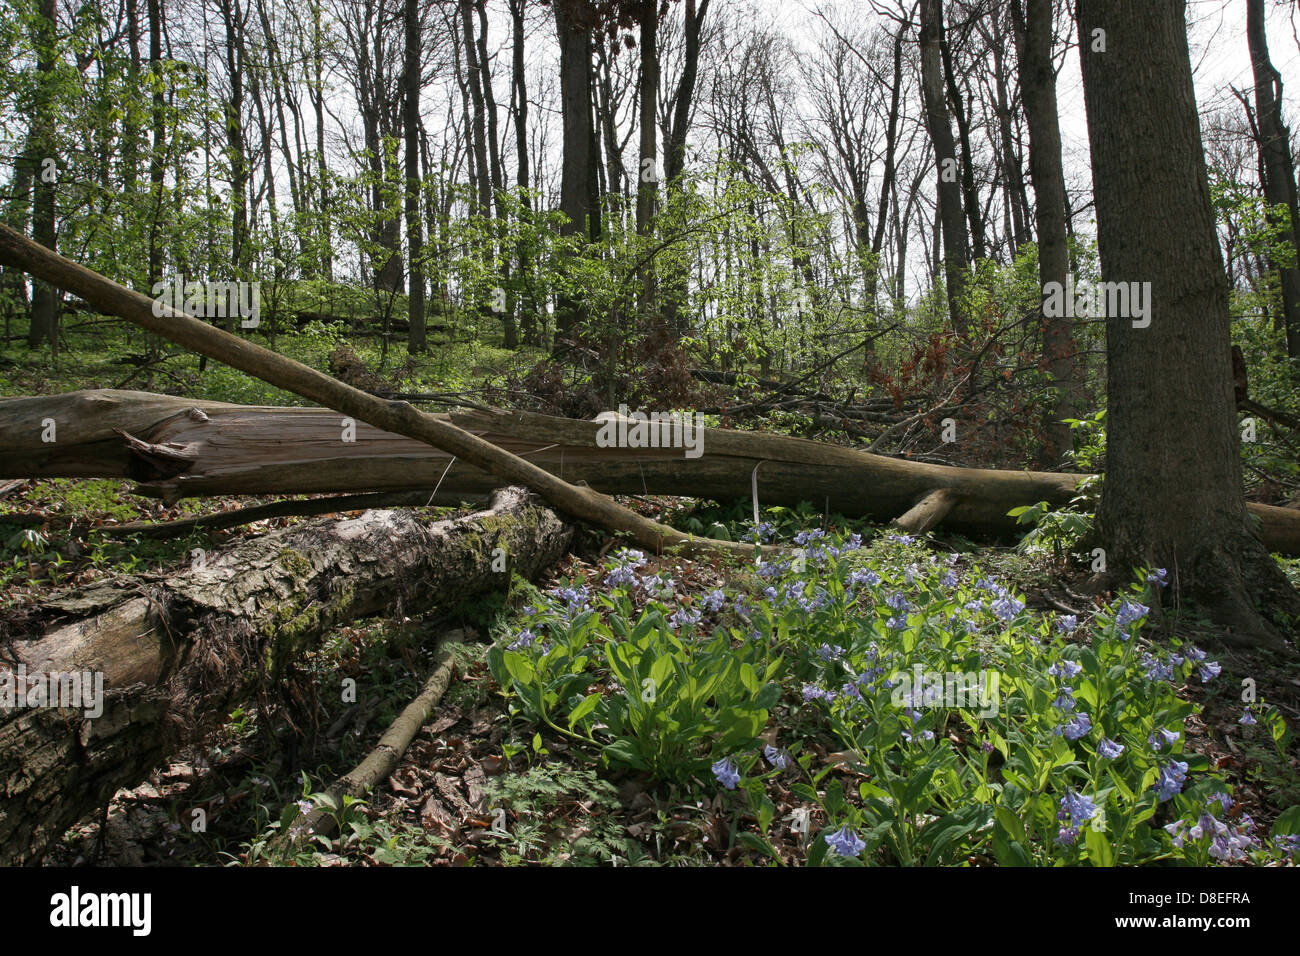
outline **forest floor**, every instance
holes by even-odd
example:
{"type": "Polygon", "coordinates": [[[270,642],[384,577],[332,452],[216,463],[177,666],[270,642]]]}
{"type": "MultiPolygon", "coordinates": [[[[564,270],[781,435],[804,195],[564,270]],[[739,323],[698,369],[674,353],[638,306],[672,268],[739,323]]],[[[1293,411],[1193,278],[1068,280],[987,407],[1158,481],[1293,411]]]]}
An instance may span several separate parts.
{"type": "MultiPolygon", "coordinates": [[[[675,558],[630,558],[603,535],[586,531],[544,579],[422,619],[375,618],[338,629],[298,666],[278,695],[235,711],[222,729],[159,768],[145,784],[116,795],[104,816],[71,829],[45,862],[78,865],[727,865],[859,862],[857,853],[827,852],[826,834],[865,844],[864,862],[982,865],[1065,862],[1208,862],[1208,844],[1178,854],[1157,830],[1178,833],[1173,804],[1144,795],[1175,759],[1189,765],[1185,796],[1204,804],[1229,787],[1233,798],[1217,815],[1236,830],[1252,819],[1256,850],[1300,820],[1300,743],[1287,727],[1300,719],[1300,673],[1293,662],[1219,646],[1210,626],[1190,615],[1153,615],[1130,645],[1118,617],[1158,588],[1085,597],[1085,573],[1041,550],[937,534],[913,542],[872,524],[805,508],[767,510],[783,543],[842,542],[808,574],[675,558]],[[676,765],[633,729],[610,729],[624,688],[603,654],[650,621],[663,641],[658,651],[705,680],[711,667],[749,667],[755,698],[736,697],[735,728],[711,722],[682,706],[676,765]],[[1026,708],[987,726],[951,709],[890,724],[888,741],[871,740],[860,691],[841,678],[874,670],[876,642],[899,662],[947,668],[1001,660],[1005,683],[1026,708]],[[331,782],[357,764],[426,680],[440,635],[465,628],[471,640],[453,648],[457,677],[389,780],[360,803],[335,809],[342,835],[313,841],[286,858],[272,852],[272,839],[331,782]],[[1124,774],[1069,749],[1059,730],[1074,706],[1053,708],[1054,670],[1068,660],[1099,669],[1076,689],[1096,719],[1132,721],[1124,774]],[[562,727],[531,712],[518,680],[526,653],[539,674],[551,648],[565,640],[575,651],[551,677],[575,700],[584,694],[601,709],[562,727]],[[1057,798],[1074,793],[1071,782],[1128,815],[1109,843],[1087,830],[1055,841],[1057,798]],[[700,756],[748,722],[765,746],[712,763],[700,756]],[[340,670],[359,675],[357,704],[331,700],[317,689],[340,670]],[[1022,823],[990,808],[1022,780],[1022,823]],[[1198,642],[1222,670],[1212,681],[1195,667],[1198,642]],[[1163,681],[1142,678],[1152,653],[1156,667],[1175,667],[1163,681]],[[881,583],[854,594],[846,586],[872,577],[881,583]],[[1078,617],[1080,628],[1061,631],[1062,615],[1078,617]],[[1161,727],[1179,739],[1161,750],[1161,727]],[[196,809],[204,810],[204,828],[190,825],[196,809]]],[[[210,549],[303,519],[285,518],[165,540],[106,538],[93,531],[100,524],[167,520],[271,499],[185,500],[171,507],[132,494],[127,482],[54,480],[0,484],[0,593],[6,609],[114,574],[139,574],[179,566],[193,547],[210,549]]],[[[219,366],[199,376],[192,356],[179,355],[149,368],[122,359],[148,343],[112,340],[69,354],[51,371],[11,348],[0,352],[0,394],[43,394],[89,387],[146,388],[245,403],[296,404],[298,400],[219,366]]],[[[478,389],[520,373],[530,359],[470,343],[443,348],[434,366],[387,379],[411,389],[478,389]]],[[[735,538],[746,532],[745,509],[708,502],[637,498],[623,503],[695,534],[720,525],[735,538]]],[[[282,350],[323,369],[339,343],[335,336],[286,338],[282,350]]],[[[1282,857],[1260,853],[1249,861],[1270,866],[1282,857]]],[[[1300,561],[1281,562],[1300,585],[1300,561]]]]}
{"type": "MultiPolygon", "coordinates": [[[[107,811],[107,827],[93,819],[70,831],[47,863],[156,866],[291,863],[299,865],[399,865],[638,864],[745,865],[778,859],[791,865],[807,862],[810,844],[797,816],[807,802],[789,777],[770,781],[774,823],[767,824],[764,848],[738,835],[758,830],[758,817],[737,793],[720,787],[708,770],[668,782],[636,769],[602,767],[593,749],[513,715],[486,661],[490,642],[503,643],[518,632],[521,609],[548,590],[587,585],[594,596],[612,589],[600,580],[610,541],[586,532],[572,554],[533,587],[517,586],[509,598],[485,599],[424,620],[371,619],[339,629],[294,675],[295,693],[312,699],[313,713],[252,705],[235,712],[223,729],[160,768],[145,785],[118,793],[107,811]],[[266,855],[278,827],[363,756],[426,678],[437,637],[451,627],[467,628],[472,641],[455,648],[457,678],[390,778],[363,803],[340,811],[344,836],[309,845],[289,860],[266,855]],[[315,677],[343,670],[360,674],[357,705],[332,702],[313,692],[315,677]],[[195,807],[206,811],[204,833],[185,825],[195,807]]],[[[52,520],[36,528],[48,542],[43,553],[4,553],[5,604],[25,603],[122,569],[146,573],[182,562],[190,546],[212,547],[303,519],[275,519],[230,532],[199,532],[175,541],[97,544],[95,524],[173,518],[198,510],[192,502],[168,509],[130,494],[118,482],[31,481],[0,500],[0,530],[6,513],[42,511],[52,520]]],[[[1241,726],[1240,680],[1249,676],[1258,697],[1283,711],[1289,723],[1300,716],[1300,686],[1295,667],[1267,656],[1218,648],[1223,674],[1209,685],[1192,678],[1175,683],[1178,697],[1200,708],[1185,719],[1185,754],[1198,754],[1232,786],[1235,818],[1246,812],[1262,827],[1300,800],[1300,750],[1292,738],[1280,752],[1257,727],[1241,726]]],[[[1035,614],[1078,608],[1082,575],[1063,575],[1044,558],[1008,548],[935,535],[927,548],[959,555],[953,567],[996,574],[1035,614]]],[[[836,779],[847,793],[868,777],[789,686],[772,712],[771,739],[796,737],[820,791],[836,779]]],[[[670,576],[683,608],[735,575],[711,562],[649,558],[641,574],[670,576]]],[[[627,502],[648,514],[675,522],[726,517],[718,507],[665,500],[627,502]]],[[[1179,633],[1199,630],[1207,648],[1215,648],[1207,626],[1183,619],[1179,633]]],[[[823,516],[785,515],[790,527],[819,527],[823,516]]],[[[851,521],[842,530],[883,537],[884,530],[851,521]]],[[[204,511],[245,504],[247,500],[206,501],[204,511]]],[[[987,852],[949,863],[994,864],[987,852]]],[[[814,833],[828,822],[816,808],[808,820],[814,833]]]]}

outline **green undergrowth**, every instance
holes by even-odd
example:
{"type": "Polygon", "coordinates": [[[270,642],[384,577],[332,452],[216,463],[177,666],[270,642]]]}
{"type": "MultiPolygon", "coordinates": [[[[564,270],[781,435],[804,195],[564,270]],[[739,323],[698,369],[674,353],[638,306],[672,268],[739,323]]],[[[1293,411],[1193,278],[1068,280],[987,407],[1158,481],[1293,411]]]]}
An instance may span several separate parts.
{"type": "MultiPolygon", "coordinates": [[[[780,556],[731,570],[727,588],[691,589],[635,551],[618,551],[596,576],[565,582],[543,596],[492,649],[488,662],[518,726],[535,729],[534,751],[558,739],[603,772],[631,774],[723,802],[727,843],[761,859],[804,864],[1016,865],[1276,862],[1295,850],[1300,808],[1285,808],[1268,831],[1235,806],[1229,781],[1187,745],[1188,722],[1200,713],[1178,688],[1223,679],[1220,664],[1184,638],[1149,640],[1147,616],[1163,585],[1163,571],[1153,570],[1112,603],[1083,615],[1040,614],[986,568],[899,534],[834,536],[815,530],[796,533],[780,556]]],[[[1260,699],[1240,708],[1240,722],[1252,745],[1282,755],[1291,735],[1277,708],[1260,699]]]]}

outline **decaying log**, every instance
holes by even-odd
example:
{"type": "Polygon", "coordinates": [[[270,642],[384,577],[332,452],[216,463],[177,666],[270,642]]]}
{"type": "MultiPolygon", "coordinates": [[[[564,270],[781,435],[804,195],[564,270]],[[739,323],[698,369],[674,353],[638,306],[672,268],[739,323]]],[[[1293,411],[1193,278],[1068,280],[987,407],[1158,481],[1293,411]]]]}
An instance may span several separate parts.
{"type": "Polygon", "coordinates": [[[906,512],[894,521],[893,525],[900,530],[911,533],[925,533],[940,523],[956,504],[958,499],[954,492],[946,488],[940,488],[927,494],[906,512]]]}
{"type": "Polygon", "coordinates": [[[0,864],[31,862],[70,826],[105,803],[118,788],[134,786],[169,755],[224,719],[236,705],[275,683],[291,663],[338,623],[399,608],[406,615],[457,604],[470,596],[505,586],[512,571],[531,578],[566,552],[572,528],[520,489],[505,489],[494,496],[490,510],[432,524],[403,511],[371,511],[351,520],[314,520],[212,553],[201,565],[151,581],[121,581],[52,600],[21,622],[11,621],[0,680],[12,689],[11,675],[102,674],[102,715],[86,716],[93,708],[18,707],[0,710],[0,864]]]}
{"type": "MultiPolygon", "coordinates": [[[[344,442],[341,415],[326,409],[249,407],[132,392],[86,391],[67,395],[0,399],[0,477],[130,477],[142,482],[139,491],[171,500],[194,495],[371,492],[434,488],[451,495],[484,495],[502,483],[495,476],[420,442],[357,423],[354,442],[344,442]],[[173,454],[155,457],[124,441],[118,430],[173,454]],[[57,442],[41,442],[42,419],[57,421],[57,442]]],[[[1006,512],[1045,500],[1057,508],[1070,502],[1083,475],[954,467],[903,460],[809,440],[713,428],[703,429],[701,458],[686,459],[681,448],[601,448],[596,442],[602,423],[498,410],[455,412],[438,416],[565,479],[607,494],[658,494],[729,500],[750,498],[754,468],[762,462],[757,478],[760,505],[795,505],[804,500],[834,512],[889,521],[907,513],[932,492],[945,489],[954,497],[941,520],[944,527],[970,534],[1016,534],[1024,530],[1006,512]]],[[[1281,553],[1300,554],[1300,511],[1252,503],[1265,545],[1281,553]]]]}

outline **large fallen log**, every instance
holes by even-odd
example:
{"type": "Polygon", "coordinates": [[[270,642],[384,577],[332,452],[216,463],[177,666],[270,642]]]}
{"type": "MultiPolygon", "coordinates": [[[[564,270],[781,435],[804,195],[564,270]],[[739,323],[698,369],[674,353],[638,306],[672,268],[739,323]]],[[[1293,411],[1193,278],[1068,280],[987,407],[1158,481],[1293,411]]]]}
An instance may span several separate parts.
{"type": "MultiPolygon", "coordinates": [[[[405,491],[438,487],[441,494],[483,495],[502,482],[493,475],[422,443],[357,422],[353,441],[345,441],[341,415],[328,409],[250,407],[133,392],[87,391],[67,395],[0,399],[0,477],[128,477],[141,482],[140,491],[170,500],[197,495],[405,491]],[[56,422],[56,442],[42,442],[43,422],[56,422]]],[[[600,423],[505,411],[466,411],[437,416],[572,483],[581,483],[606,494],[665,494],[728,500],[750,497],[756,479],[760,504],[794,505],[803,500],[842,514],[892,520],[913,531],[940,524],[963,533],[1012,534],[1019,530],[1007,511],[1044,500],[1057,507],[1070,502],[1083,475],[955,467],[908,461],[803,439],[711,428],[702,430],[701,457],[688,460],[680,448],[599,447],[600,423]]],[[[1265,545],[1280,553],[1300,554],[1300,511],[1251,503],[1265,545]]]]}
{"type": "MultiPolygon", "coordinates": [[[[19,675],[44,675],[32,687],[49,686],[50,675],[90,675],[77,686],[83,695],[79,707],[19,706],[0,710],[0,864],[33,862],[63,831],[104,804],[118,788],[137,785],[166,757],[222,720],[238,704],[273,686],[287,667],[338,623],[396,609],[407,614],[456,605],[469,596],[505,586],[512,570],[530,578],[565,553],[572,528],[518,488],[497,492],[488,511],[430,524],[404,511],[371,511],[351,520],[315,520],[216,552],[198,566],[151,581],[120,581],[52,600],[15,625],[3,650],[0,684],[15,698],[19,675]],[[102,675],[103,696],[93,693],[94,675],[102,675]]],[[[340,683],[321,692],[340,693],[340,683]]],[[[11,703],[33,704],[28,696],[11,703]]]]}
{"type": "Polygon", "coordinates": [[[697,538],[636,513],[592,489],[576,486],[467,432],[448,421],[423,412],[408,403],[384,401],[307,366],[150,299],[57,254],[0,223],[0,264],[18,267],[56,287],[77,294],[87,302],[207,358],[215,359],[272,385],[385,430],[417,440],[465,460],[497,476],[503,484],[525,485],[553,506],[613,533],[624,533],[641,546],[656,553],[671,547],[684,554],[728,554],[749,557],[761,550],[755,545],[697,538]]]}

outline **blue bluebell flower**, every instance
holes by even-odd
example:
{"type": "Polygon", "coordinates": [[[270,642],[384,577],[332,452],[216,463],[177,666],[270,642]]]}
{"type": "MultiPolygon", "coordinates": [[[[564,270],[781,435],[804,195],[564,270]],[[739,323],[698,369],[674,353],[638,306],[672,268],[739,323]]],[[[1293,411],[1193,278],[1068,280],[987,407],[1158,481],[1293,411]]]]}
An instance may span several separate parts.
{"type": "Polygon", "coordinates": [[[728,757],[719,760],[712,765],[712,771],[719,782],[727,789],[734,789],[742,777],[732,759],[728,757]]]}
{"type": "Polygon", "coordinates": [[[1112,760],[1118,758],[1125,751],[1125,746],[1108,738],[1102,738],[1098,745],[1097,749],[1098,755],[1104,759],[1112,760]]]}
{"type": "Polygon", "coordinates": [[[702,617],[701,612],[697,609],[683,607],[674,612],[669,618],[669,624],[675,629],[679,629],[685,626],[693,626],[699,623],[702,617]]]}
{"type": "Polygon", "coordinates": [[[1004,622],[1010,621],[1024,609],[1024,603],[1015,599],[1010,593],[1005,593],[992,603],[991,607],[994,614],[998,619],[1004,622]]]}
{"type": "Polygon", "coordinates": [[[784,769],[787,765],[787,758],[783,751],[771,745],[766,745],[763,752],[766,759],[770,765],[777,769],[784,769]]]}
{"type": "Polygon", "coordinates": [[[1162,749],[1162,745],[1172,745],[1178,741],[1181,736],[1180,732],[1163,729],[1159,729],[1158,731],[1150,735],[1148,739],[1153,750],[1158,752],[1162,749]]]}
{"type": "Polygon", "coordinates": [[[1300,853],[1300,834],[1282,834],[1274,836],[1273,841],[1275,846],[1290,859],[1294,860],[1297,854],[1300,853]]]}
{"type": "Polygon", "coordinates": [[[846,582],[851,585],[860,585],[864,584],[873,587],[879,584],[882,580],[879,574],[870,569],[854,569],[847,577],[846,582]]]}
{"type": "Polygon", "coordinates": [[[1097,806],[1092,798],[1077,793],[1071,789],[1060,800],[1057,817],[1061,820],[1068,820],[1071,824],[1076,825],[1090,820],[1097,812],[1097,806]]]}
{"type": "Polygon", "coordinates": [[[1149,612],[1149,607],[1125,599],[1117,610],[1115,616],[1116,627],[1123,628],[1144,618],[1149,612]]]}
{"type": "Polygon", "coordinates": [[[715,613],[721,609],[726,600],[726,594],[720,589],[714,589],[701,597],[700,602],[700,607],[704,610],[711,613],[715,613]]]}
{"type": "Polygon", "coordinates": [[[1093,729],[1089,714],[1085,712],[1079,712],[1068,721],[1054,729],[1054,734],[1063,735],[1069,740],[1077,740],[1088,734],[1093,729]]]}
{"type": "Polygon", "coordinates": [[[1050,666],[1047,671],[1048,675],[1058,677],[1065,679],[1071,679],[1080,674],[1084,668],[1075,661],[1064,659],[1050,666]]]}
{"type": "Polygon", "coordinates": [[[866,845],[865,841],[859,838],[851,828],[845,826],[824,836],[825,841],[837,855],[849,857],[856,857],[865,849],[866,845]]]}
{"type": "Polygon", "coordinates": [[[519,632],[516,640],[508,646],[508,650],[518,651],[532,646],[536,639],[536,635],[528,628],[525,628],[519,632]]]}
{"type": "Polygon", "coordinates": [[[1059,829],[1055,842],[1060,845],[1067,846],[1073,845],[1077,840],[1080,831],[1078,827],[1063,827],[1059,829]]]}
{"type": "Polygon", "coordinates": [[[1181,792],[1188,770],[1188,763],[1172,760],[1161,769],[1157,787],[1157,797],[1159,802],[1164,802],[1181,792]]]}

